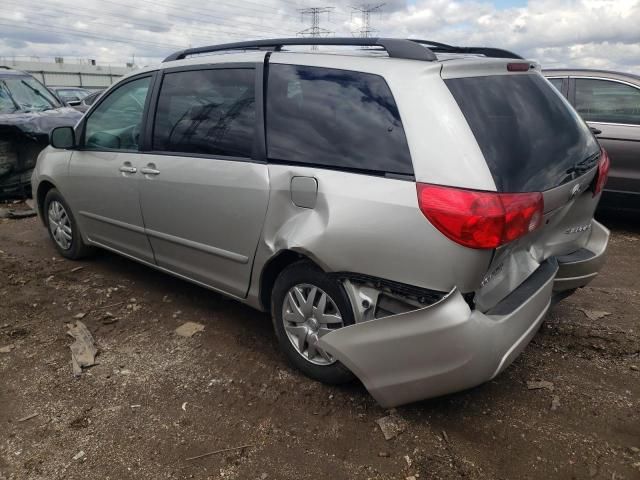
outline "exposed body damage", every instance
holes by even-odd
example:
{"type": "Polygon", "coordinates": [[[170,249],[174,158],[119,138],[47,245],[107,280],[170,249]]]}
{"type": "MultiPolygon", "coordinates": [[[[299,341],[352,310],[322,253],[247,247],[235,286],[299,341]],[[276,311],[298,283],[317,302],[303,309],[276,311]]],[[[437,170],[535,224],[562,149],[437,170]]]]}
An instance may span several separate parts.
{"type": "Polygon", "coordinates": [[[24,196],[29,194],[31,173],[35,166],[38,155],[48,144],[48,136],[50,131],[57,126],[73,126],[81,117],[80,113],[70,108],[59,108],[38,112],[30,112],[6,114],[0,114],[0,196],[4,197],[13,196],[24,196]]]}
{"type": "MultiPolygon", "coordinates": [[[[551,257],[542,263],[528,279],[491,309],[483,312],[471,306],[456,287],[439,301],[429,306],[381,318],[369,318],[362,311],[361,322],[330,333],[320,339],[320,346],[348,367],[363,383],[372,396],[384,407],[391,407],[472,387],[494,378],[515,360],[537,332],[554,298],[561,298],[566,290],[583,286],[590,282],[602,266],[610,232],[594,220],[589,238],[582,257],[551,257]],[[558,264],[558,258],[567,262],[558,264]]],[[[379,292],[369,287],[346,285],[354,298],[375,298],[379,292]]]]}
{"type": "MultiPolygon", "coordinates": [[[[256,289],[265,263],[283,251],[295,251],[310,258],[328,272],[341,280],[353,307],[356,323],[321,337],[320,346],[349,368],[360,380],[381,405],[389,407],[472,387],[493,378],[511,363],[535,335],[553,299],[561,297],[561,292],[583,286],[593,279],[603,264],[609,231],[591,218],[597,202],[588,191],[567,203],[568,191],[575,190],[577,179],[545,193],[545,226],[535,233],[536,238],[525,243],[515,242],[492,255],[464,257],[465,250],[445,239],[439,247],[439,252],[451,251],[443,257],[427,255],[423,240],[437,241],[437,236],[428,231],[432,227],[419,216],[414,216],[415,188],[412,183],[355,175],[343,184],[332,177],[332,172],[314,171],[318,192],[310,208],[298,208],[292,199],[298,198],[291,190],[292,177],[301,174],[301,168],[269,165],[271,193],[262,239],[259,243],[249,301],[259,305],[259,294],[256,289]],[[413,248],[384,247],[385,235],[395,236],[400,232],[413,232],[404,245],[416,239],[413,248]],[[367,195],[369,204],[377,198],[382,198],[378,209],[364,210],[358,204],[367,195]],[[474,260],[477,274],[467,277],[474,260]],[[465,268],[466,276],[457,273],[456,266],[465,268]],[[377,237],[381,243],[371,247],[371,242],[377,237]]],[[[593,180],[594,170],[579,179],[582,190],[593,180]]]]}
{"type": "Polygon", "coordinates": [[[74,126],[83,115],[71,108],[63,107],[55,96],[43,85],[27,73],[3,68],[0,72],[0,197],[23,197],[29,195],[31,175],[39,154],[49,144],[49,134],[52,129],[59,126],[74,126]]]}

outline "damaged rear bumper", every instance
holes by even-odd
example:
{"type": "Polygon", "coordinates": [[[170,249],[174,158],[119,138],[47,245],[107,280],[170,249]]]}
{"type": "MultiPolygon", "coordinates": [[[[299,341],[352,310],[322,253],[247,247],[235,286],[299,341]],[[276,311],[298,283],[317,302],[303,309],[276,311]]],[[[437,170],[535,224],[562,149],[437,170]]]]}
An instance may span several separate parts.
{"type": "Polygon", "coordinates": [[[594,279],[604,264],[606,255],[606,251],[610,234],[609,230],[597,221],[593,220],[591,224],[591,233],[589,239],[583,248],[568,255],[557,257],[560,267],[554,283],[554,291],[559,292],[570,290],[584,286],[594,279]]]}
{"type": "Polygon", "coordinates": [[[484,313],[472,309],[456,288],[440,301],[427,307],[383,318],[358,323],[327,334],[320,341],[320,346],[350,369],[363,383],[374,398],[384,407],[391,407],[470,388],[493,378],[506,368],[521,352],[537,332],[552,301],[554,292],[582,286],[592,279],[602,265],[608,239],[608,230],[595,221],[592,239],[585,248],[593,248],[592,255],[576,256],[559,265],[557,258],[548,259],[523,283],[493,308],[484,313]]]}

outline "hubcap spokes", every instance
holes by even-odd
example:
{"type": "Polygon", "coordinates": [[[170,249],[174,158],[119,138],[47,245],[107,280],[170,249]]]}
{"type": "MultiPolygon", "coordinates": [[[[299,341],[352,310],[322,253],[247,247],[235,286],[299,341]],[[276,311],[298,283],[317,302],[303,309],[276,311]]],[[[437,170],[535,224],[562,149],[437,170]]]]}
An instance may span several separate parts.
{"type": "Polygon", "coordinates": [[[285,330],[289,339],[294,347],[306,360],[318,365],[330,365],[336,361],[317,345],[320,338],[331,331],[344,326],[341,315],[335,303],[328,294],[319,288],[308,284],[300,284],[293,287],[288,291],[284,302],[282,316],[285,330]]]}
{"type": "Polygon", "coordinates": [[[71,247],[72,239],[72,232],[70,220],[66,211],[62,204],[59,202],[54,200],[49,204],[48,215],[49,228],[53,238],[60,248],[66,250],[71,247]]]}

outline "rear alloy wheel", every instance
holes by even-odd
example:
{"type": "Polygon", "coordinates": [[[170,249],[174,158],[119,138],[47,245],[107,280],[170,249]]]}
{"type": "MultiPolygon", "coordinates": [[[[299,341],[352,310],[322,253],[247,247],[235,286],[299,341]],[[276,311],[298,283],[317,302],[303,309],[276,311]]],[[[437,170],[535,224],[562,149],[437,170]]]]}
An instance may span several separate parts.
{"type": "Polygon", "coordinates": [[[282,318],[284,328],[291,343],[299,354],[314,365],[329,365],[336,363],[334,359],[317,345],[319,338],[335,329],[344,326],[341,314],[332,298],[320,288],[309,284],[299,284],[294,286],[288,291],[283,305],[282,318]]]}
{"type": "Polygon", "coordinates": [[[345,383],[353,380],[354,376],[346,367],[319,346],[319,340],[326,334],[354,323],[352,309],[344,288],[338,281],[328,276],[311,262],[303,261],[291,265],[282,272],[276,281],[272,294],[272,313],[275,331],[279,344],[291,363],[308,376],[325,383],[336,384],[345,383]]]}

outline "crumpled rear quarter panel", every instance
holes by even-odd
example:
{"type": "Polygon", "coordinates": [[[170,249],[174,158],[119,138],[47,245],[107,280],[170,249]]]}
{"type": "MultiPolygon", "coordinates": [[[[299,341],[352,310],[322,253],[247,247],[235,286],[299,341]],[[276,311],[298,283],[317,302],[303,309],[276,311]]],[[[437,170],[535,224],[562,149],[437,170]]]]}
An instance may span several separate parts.
{"type": "Polygon", "coordinates": [[[271,192],[262,238],[257,251],[252,288],[259,282],[259,273],[267,261],[282,250],[293,250],[308,256],[327,272],[354,272],[439,291],[450,291],[455,285],[463,292],[470,291],[478,285],[490,262],[491,252],[464,248],[449,240],[433,227],[419,210],[415,182],[314,168],[279,165],[269,165],[271,192]],[[291,200],[290,182],[293,176],[316,177],[318,184],[317,204],[314,209],[297,207],[291,200]]]}

